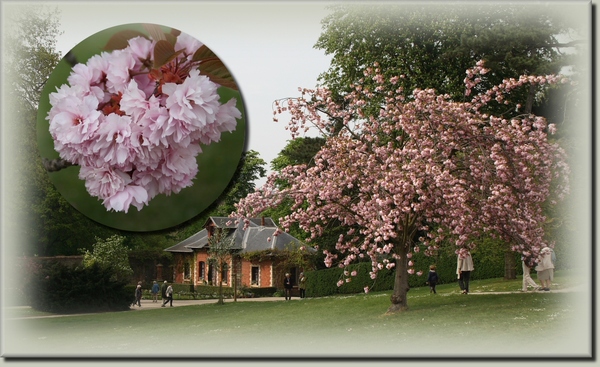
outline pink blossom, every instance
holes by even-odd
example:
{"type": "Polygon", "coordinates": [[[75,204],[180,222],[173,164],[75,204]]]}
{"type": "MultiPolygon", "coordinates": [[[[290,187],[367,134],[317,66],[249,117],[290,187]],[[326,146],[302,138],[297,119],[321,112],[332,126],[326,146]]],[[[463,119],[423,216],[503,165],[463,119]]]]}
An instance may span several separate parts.
{"type": "Polygon", "coordinates": [[[88,192],[92,195],[104,199],[108,198],[123,190],[132,180],[130,176],[121,170],[116,170],[107,165],[101,167],[97,167],[84,165],[80,169],[79,174],[79,178],[85,181],[85,185],[88,192]]]}
{"type": "Polygon", "coordinates": [[[131,185],[127,185],[123,190],[116,193],[112,196],[105,199],[103,203],[108,210],[123,211],[127,213],[130,206],[133,205],[139,210],[147,203],[148,198],[147,191],[143,188],[139,186],[131,185]]]}
{"type": "Polygon", "coordinates": [[[132,122],[137,123],[144,115],[148,110],[157,109],[160,107],[159,101],[153,94],[149,99],[142,90],[138,88],[138,84],[135,80],[131,80],[123,92],[120,102],[120,109],[132,118],[132,122]]]}
{"type": "Polygon", "coordinates": [[[135,69],[136,61],[132,53],[127,50],[117,50],[113,51],[109,60],[109,67],[106,72],[106,80],[107,78],[106,86],[108,93],[117,94],[125,89],[131,79],[130,69],[131,70],[135,69]]]}
{"type": "Polygon", "coordinates": [[[135,69],[143,70],[143,64],[145,60],[151,60],[153,56],[153,52],[155,44],[153,41],[140,36],[128,40],[129,49],[136,63],[135,69]]]}
{"type": "Polygon", "coordinates": [[[165,105],[169,110],[172,119],[184,122],[188,125],[192,125],[196,128],[200,128],[215,121],[217,113],[219,109],[218,96],[216,93],[217,85],[208,78],[195,69],[190,72],[190,76],[181,84],[169,83],[165,83],[162,89],[164,94],[168,96],[165,105]]]}
{"type": "MultiPolygon", "coordinates": [[[[309,127],[324,132],[331,131],[331,117],[344,127],[327,138],[311,165],[292,166],[271,175],[263,187],[239,202],[236,215],[251,216],[289,200],[292,204],[291,214],[282,219],[282,226],[298,224],[313,240],[323,235],[328,224],[335,220],[351,229],[337,239],[335,255],[324,250],[326,266],[347,266],[360,257],[371,258],[371,278],[375,279],[380,269],[397,267],[396,276],[403,277],[415,273],[414,263],[402,259],[409,259],[424,246],[426,255],[434,255],[442,244],[453,244],[457,252],[462,254],[473,249],[484,231],[512,244],[511,250],[536,252],[545,241],[543,224],[546,220],[543,208],[569,192],[569,171],[564,150],[555,142],[549,141],[545,131],[554,132],[556,126],[549,126],[545,120],[531,115],[516,117],[512,120],[482,112],[489,103],[507,100],[513,89],[529,84],[558,82],[560,78],[527,76],[505,81],[490,90],[480,92],[473,88],[486,82],[484,62],[478,62],[476,66],[466,72],[465,87],[471,99],[465,102],[457,102],[430,89],[415,89],[409,99],[384,84],[380,94],[387,96],[380,109],[370,116],[357,119],[372,93],[359,81],[341,104],[337,104],[327,88],[300,89],[300,97],[283,100],[276,104],[276,115],[284,114],[290,118],[287,127],[293,139],[309,127]],[[420,243],[413,247],[412,240],[418,230],[420,243]],[[282,181],[288,184],[284,189],[277,183],[282,181]]],[[[382,80],[376,67],[364,70],[365,80],[382,80]]],[[[403,295],[404,289],[394,289],[395,294],[403,295]]]]}
{"type": "Polygon", "coordinates": [[[185,55],[193,55],[203,44],[199,41],[187,34],[181,33],[177,39],[175,46],[175,50],[179,50],[183,49],[185,55]]]}
{"type": "Polygon", "coordinates": [[[206,145],[219,141],[221,132],[234,131],[241,113],[236,107],[235,97],[224,104],[219,103],[218,85],[199,73],[198,63],[190,58],[202,44],[183,32],[176,39],[176,48],[185,50],[178,58],[164,65],[164,72],[182,80],[179,84],[156,79],[163,71],[152,73],[155,41],[142,37],[129,38],[127,48],[92,56],[85,64],[77,64],[67,79],[70,85],[62,85],[49,96],[52,107],[47,116],[55,149],[63,159],[81,166],[80,178],[84,180],[88,192],[102,200],[107,209],[127,212],[130,205],[140,208],[156,195],[176,193],[191,185],[198,171],[196,156],[201,153],[200,142],[206,145]]]}
{"type": "Polygon", "coordinates": [[[93,150],[103,157],[104,162],[116,166],[123,166],[127,163],[132,163],[131,151],[132,152],[130,139],[131,133],[131,118],[128,116],[121,116],[114,114],[109,114],[99,128],[97,133],[98,139],[93,148],[93,150]]]}

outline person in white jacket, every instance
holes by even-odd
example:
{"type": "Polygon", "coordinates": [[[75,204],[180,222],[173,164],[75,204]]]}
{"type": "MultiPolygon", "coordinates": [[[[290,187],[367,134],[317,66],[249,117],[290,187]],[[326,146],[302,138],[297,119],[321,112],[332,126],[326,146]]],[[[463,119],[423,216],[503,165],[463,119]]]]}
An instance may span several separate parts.
{"type": "Polygon", "coordinates": [[[522,286],[522,291],[527,292],[529,286],[535,290],[539,290],[540,288],[537,283],[533,280],[530,274],[530,270],[535,266],[535,263],[531,257],[522,256],[523,281],[522,286]]]}
{"type": "Polygon", "coordinates": [[[469,293],[469,289],[470,275],[474,268],[472,257],[469,251],[466,251],[466,253],[459,253],[457,260],[457,271],[458,283],[463,295],[469,293]]]}
{"type": "Polygon", "coordinates": [[[550,291],[550,287],[552,283],[553,279],[554,271],[554,264],[552,260],[553,256],[553,250],[548,247],[544,247],[540,252],[538,263],[535,269],[538,275],[538,280],[539,280],[544,291],[550,291]]]}

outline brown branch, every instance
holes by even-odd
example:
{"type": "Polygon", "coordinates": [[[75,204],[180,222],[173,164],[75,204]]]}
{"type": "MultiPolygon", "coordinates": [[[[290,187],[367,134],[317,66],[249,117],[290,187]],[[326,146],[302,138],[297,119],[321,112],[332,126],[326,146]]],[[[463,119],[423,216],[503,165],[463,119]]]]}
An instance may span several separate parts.
{"type": "Polygon", "coordinates": [[[56,172],[71,166],[75,166],[77,164],[74,164],[61,158],[60,158],[53,159],[43,158],[43,165],[47,172],[56,172]]]}

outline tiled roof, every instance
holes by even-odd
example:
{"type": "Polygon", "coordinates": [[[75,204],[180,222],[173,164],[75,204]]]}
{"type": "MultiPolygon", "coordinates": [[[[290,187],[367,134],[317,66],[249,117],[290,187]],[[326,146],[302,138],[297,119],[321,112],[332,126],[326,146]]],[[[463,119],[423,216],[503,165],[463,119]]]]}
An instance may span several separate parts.
{"type": "MultiPolygon", "coordinates": [[[[224,228],[229,229],[228,236],[235,236],[235,242],[234,249],[241,250],[242,253],[259,251],[271,249],[283,250],[288,248],[301,246],[302,242],[290,235],[280,230],[277,236],[274,235],[278,229],[274,222],[271,218],[253,218],[249,219],[248,227],[244,229],[245,222],[234,218],[224,217],[210,217],[205,226],[211,224],[218,228],[224,228]]],[[[199,249],[205,247],[208,243],[208,231],[203,229],[190,237],[169,248],[165,249],[164,251],[175,253],[193,253],[195,249],[199,249]]]]}

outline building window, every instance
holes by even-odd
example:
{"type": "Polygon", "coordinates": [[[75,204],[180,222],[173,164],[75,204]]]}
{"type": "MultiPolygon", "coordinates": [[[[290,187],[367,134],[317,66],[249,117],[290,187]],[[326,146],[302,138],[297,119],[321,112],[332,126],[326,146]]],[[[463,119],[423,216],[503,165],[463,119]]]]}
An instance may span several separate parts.
{"type": "Polygon", "coordinates": [[[191,267],[189,263],[185,263],[184,266],[184,279],[190,279],[191,275],[191,267]]]}
{"type": "Polygon", "coordinates": [[[214,270],[214,266],[213,264],[209,262],[208,269],[207,278],[208,284],[212,285],[215,281],[214,278],[215,274],[214,270]]]}
{"type": "Polygon", "coordinates": [[[199,261],[199,267],[198,276],[199,280],[201,280],[205,278],[205,273],[206,269],[205,266],[205,262],[201,261],[200,263],[199,261]]]}
{"type": "Polygon", "coordinates": [[[259,266],[252,266],[251,271],[251,285],[259,285],[259,278],[260,270],[259,266]]]}
{"type": "Polygon", "coordinates": [[[224,284],[228,284],[228,264],[223,264],[223,268],[221,274],[221,282],[224,284]]]}

